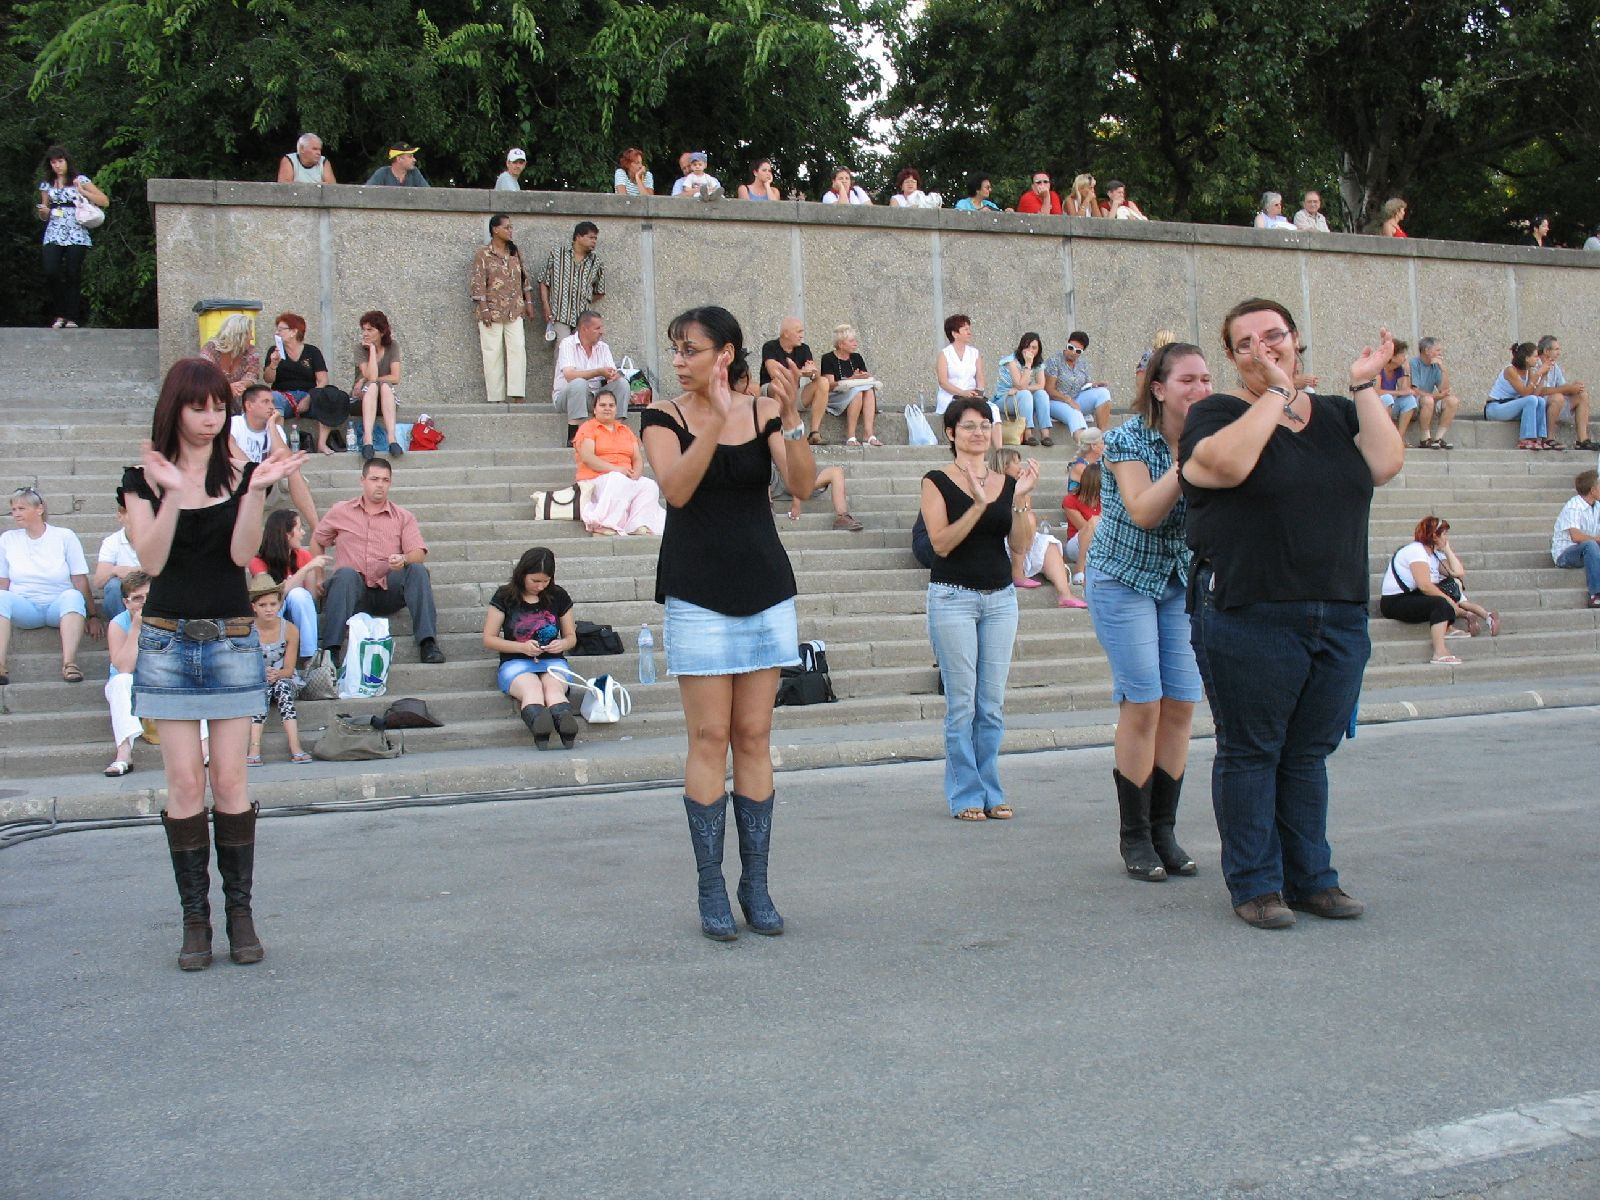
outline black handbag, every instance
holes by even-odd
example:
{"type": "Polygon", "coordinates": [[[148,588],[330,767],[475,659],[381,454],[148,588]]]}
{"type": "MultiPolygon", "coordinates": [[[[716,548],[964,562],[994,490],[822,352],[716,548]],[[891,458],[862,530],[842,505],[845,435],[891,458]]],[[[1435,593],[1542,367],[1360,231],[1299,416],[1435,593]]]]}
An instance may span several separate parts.
{"type": "Polygon", "coordinates": [[[575,624],[577,642],[569,653],[574,656],[591,655],[611,655],[624,653],[624,646],[621,638],[612,626],[577,620],[575,624]]]}
{"type": "Polygon", "coordinates": [[[825,647],[818,641],[801,642],[799,649],[800,662],[798,666],[783,667],[780,672],[780,679],[774,703],[775,707],[787,705],[806,705],[837,702],[837,697],[831,684],[825,647]]]}

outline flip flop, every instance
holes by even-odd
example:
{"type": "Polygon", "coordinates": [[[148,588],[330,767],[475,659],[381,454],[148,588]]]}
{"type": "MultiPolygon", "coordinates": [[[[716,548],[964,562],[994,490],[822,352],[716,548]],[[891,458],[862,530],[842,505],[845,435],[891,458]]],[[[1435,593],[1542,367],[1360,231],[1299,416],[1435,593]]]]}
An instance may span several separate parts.
{"type": "Polygon", "coordinates": [[[1430,663],[1436,665],[1462,665],[1462,660],[1458,657],[1454,655],[1444,655],[1442,656],[1435,656],[1430,659],[1430,663]]]}
{"type": "Polygon", "coordinates": [[[314,761],[312,754],[303,751],[302,752],[291,755],[291,762],[297,764],[308,764],[314,761]]]}
{"type": "Polygon", "coordinates": [[[1066,597],[1058,600],[1058,607],[1066,609],[1086,609],[1089,607],[1086,601],[1076,597],[1066,597]]]}
{"type": "Polygon", "coordinates": [[[1014,587],[1021,589],[1030,589],[1042,587],[1041,581],[1026,577],[1021,578],[1014,578],[1013,583],[1014,587]]]}
{"type": "Polygon", "coordinates": [[[865,444],[870,447],[876,447],[881,448],[884,444],[874,435],[868,437],[865,444]]]}
{"type": "Polygon", "coordinates": [[[1014,813],[1011,807],[1007,804],[1001,804],[985,810],[986,817],[991,820],[1008,820],[1013,818],[1014,813]]]}
{"type": "Polygon", "coordinates": [[[264,765],[262,756],[259,754],[249,754],[246,758],[246,765],[252,767],[258,767],[264,765]]]}

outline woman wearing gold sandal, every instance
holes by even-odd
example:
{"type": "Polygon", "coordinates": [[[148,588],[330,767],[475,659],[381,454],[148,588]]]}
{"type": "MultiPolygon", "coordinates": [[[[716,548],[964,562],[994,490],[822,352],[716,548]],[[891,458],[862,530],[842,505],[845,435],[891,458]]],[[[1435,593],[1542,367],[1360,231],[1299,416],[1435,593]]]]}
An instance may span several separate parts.
{"type": "Polygon", "coordinates": [[[954,461],[949,467],[928,472],[922,480],[920,510],[935,557],[930,573],[927,604],[929,634],[939,665],[947,706],[944,725],[946,797],[952,817],[963,821],[1006,820],[1014,814],[1004,799],[998,772],[998,756],[1003,733],[1003,702],[1019,615],[1006,538],[1021,546],[1029,535],[1025,500],[1038,483],[1038,462],[1029,458],[1014,477],[989,468],[987,458],[993,429],[989,403],[962,395],[951,400],[943,412],[944,428],[954,461]]]}
{"type": "Polygon", "coordinates": [[[50,625],[59,629],[62,659],[61,678],[68,683],[82,683],[83,675],[74,658],[85,630],[96,641],[104,635],[104,620],[95,612],[87,562],[77,535],[69,529],[47,523],[47,507],[41,493],[33,487],[19,487],[10,494],[10,513],[17,528],[0,533],[0,685],[9,682],[6,658],[12,628],[35,629],[50,625]]]}

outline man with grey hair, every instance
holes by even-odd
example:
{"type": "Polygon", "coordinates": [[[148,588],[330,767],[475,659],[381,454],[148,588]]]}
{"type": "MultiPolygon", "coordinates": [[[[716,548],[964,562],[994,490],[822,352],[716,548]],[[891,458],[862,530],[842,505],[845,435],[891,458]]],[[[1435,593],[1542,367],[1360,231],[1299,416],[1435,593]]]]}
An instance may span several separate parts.
{"type": "Polygon", "coordinates": [[[616,368],[610,349],[604,340],[604,323],[600,313],[588,308],[579,314],[574,332],[559,342],[552,391],[552,401],[557,412],[563,412],[568,416],[567,444],[572,445],[576,429],[592,414],[595,397],[604,391],[616,399],[619,419],[626,420],[631,393],[628,382],[616,368]]]}
{"type": "Polygon", "coordinates": [[[1418,401],[1420,434],[1419,448],[1447,450],[1455,447],[1445,438],[1460,406],[1459,397],[1454,393],[1447,370],[1443,364],[1444,346],[1439,337],[1423,337],[1418,341],[1417,354],[1409,361],[1412,387],[1418,401]],[[1437,434],[1431,432],[1436,411],[1440,420],[1437,434]]]}
{"type": "Polygon", "coordinates": [[[314,132],[305,132],[298,138],[295,153],[285,154],[280,161],[277,178],[278,183],[337,183],[330,163],[323,155],[322,139],[314,132]]]}
{"type": "Polygon", "coordinates": [[[1322,211],[1322,198],[1319,192],[1309,189],[1303,195],[1301,208],[1294,214],[1293,223],[1298,231],[1328,233],[1330,229],[1326,217],[1322,211]]]}

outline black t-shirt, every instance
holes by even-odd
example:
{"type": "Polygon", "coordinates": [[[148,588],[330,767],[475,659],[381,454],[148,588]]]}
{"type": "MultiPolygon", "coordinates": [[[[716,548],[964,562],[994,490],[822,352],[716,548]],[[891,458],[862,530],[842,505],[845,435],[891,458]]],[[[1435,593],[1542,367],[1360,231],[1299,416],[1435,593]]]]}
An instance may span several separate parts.
{"type": "MultiPolygon", "coordinates": [[[[1374,487],[1370,469],[1353,440],[1359,430],[1355,403],[1346,397],[1313,395],[1310,419],[1302,431],[1276,427],[1251,474],[1237,487],[1222,489],[1199,488],[1182,478],[1182,491],[1187,503],[1187,541],[1194,551],[1196,574],[1209,565],[1215,605],[1219,610],[1268,601],[1315,600],[1369,602],[1368,521],[1374,487]]],[[[1180,461],[1186,462],[1203,439],[1221,430],[1246,413],[1250,405],[1236,396],[1218,393],[1191,407],[1180,442],[1180,461]]]]}
{"type": "MultiPolygon", "coordinates": [[[[232,560],[231,544],[240,501],[258,464],[246,462],[236,487],[227,500],[204,508],[180,510],[166,565],[152,581],[144,610],[147,615],[170,619],[221,619],[253,616],[245,569],[232,560]]],[[[145,480],[143,468],[127,467],[121,482],[125,492],[145,499],[159,512],[161,500],[145,480]]]]}
{"type": "MultiPolygon", "coordinates": [[[[490,602],[491,606],[505,614],[500,636],[508,641],[549,643],[559,636],[561,617],[572,610],[573,603],[568,593],[558,585],[550,584],[535,602],[529,603],[508,584],[499,587],[490,602]]],[[[500,653],[500,662],[523,660],[525,655],[500,653]]]]}
{"type": "MultiPolygon", "coordinates": [[[[1015,480],[1007,476],[999,496],[989,504],[971,532],[943,558],[935,555],[929,581],[985,591],[992,591],[1012,584],[1011,560],[1006,548],[1006,538],[1011,528],[1015,480]]],[[[927,472],[923,478],[932,481],[944,499],[948,521],[954,522],[962,518],[976,501],[941,469],[927,472]]]]}
{"type": "Polygon", "coordinates": [[[820,358],[819,369],[822,374],[830,375],[837,381],[842,381],[857,373],[867,371],[864,359],[858,351],[842,359],[834,352],[830,350],[820,358]]]}
{"type": "Polygon", "coordinates": [[[316,387],[315,376],[318,372],[327,372],[328,368],[319,349],[312,344],[303,344],[300,359],[292,360],[286,357],[279,359],[272,387],[279,391],[309,391],[316,387]]]}
{"type": "MultiPolygon", "coordinates": [[[[792,568],[773,521],[769,496],[772,462],[768,438],[780,429],[779,417],[772,417],[750,441],[737,445],[718,444],[696,490],[682,508],[668,505],[666,525],[659,554],[655,598],[661,604],[668,595],[725,615],[737,617],[755,615],[798,593],[792,568]]],[[[682,413],[648,407],[641,415],[641,431],[657,425],[672,431],[685,452],[695,439],[681,423],[682,413]]]]}
{"type": "Polygon", "coordinates": [[[784,351],[778,339],[764,343],[761,353],[761,365],[759,373],[759,382],[763,385],[770,383],[770,375],[766,365],[769,360],[774,361],[785,362],[797,368],[802,368],[812,360],[812,354],[807,344],[801,343],[792,351],[784,351]]]}

